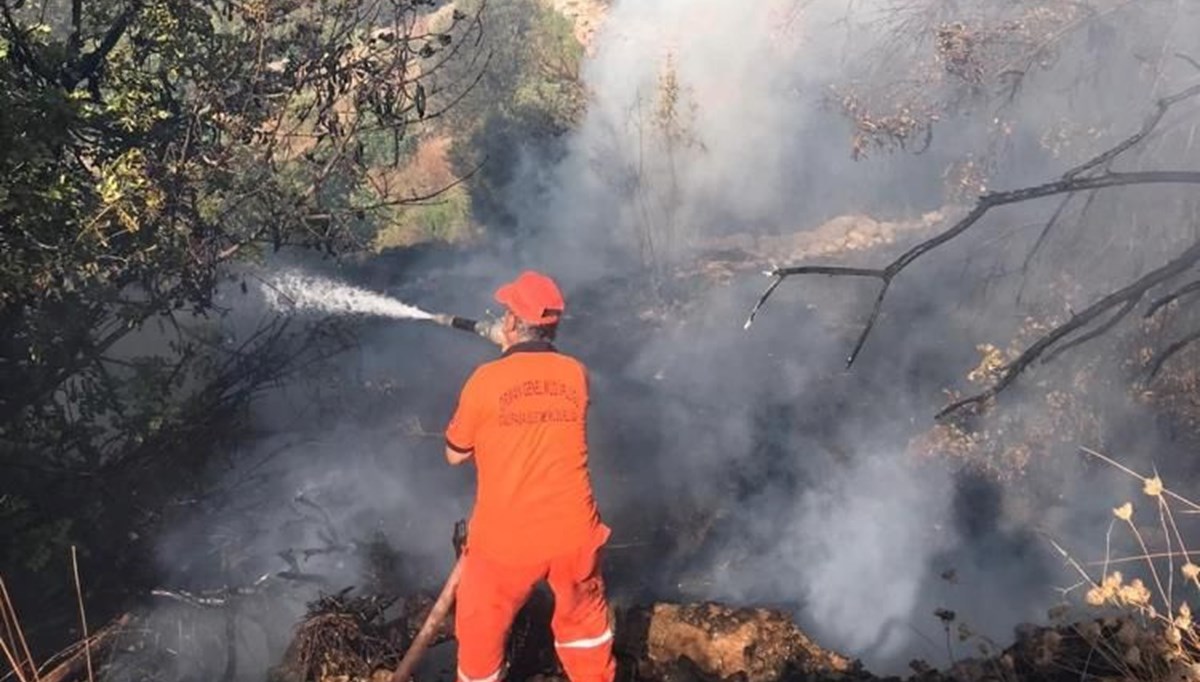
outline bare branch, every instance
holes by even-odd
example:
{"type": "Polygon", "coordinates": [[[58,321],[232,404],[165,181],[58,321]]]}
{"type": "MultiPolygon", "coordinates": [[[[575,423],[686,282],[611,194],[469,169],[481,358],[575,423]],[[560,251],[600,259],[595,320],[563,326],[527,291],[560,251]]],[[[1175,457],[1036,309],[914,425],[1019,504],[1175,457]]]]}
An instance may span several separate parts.
{"type": "Polygon", "coordinates": [[[1110,149],[1064,174],[1063,179],[1072,179],[1088,171],[1101,167],[1107,169],[1112,162],[1122,154],[1138,144],[1151,134],[1171,107],[1180,102],[1200,95],[1200,85],[1196,85],[1173,95],[1162,98],[1157,102],[1155,111],[1148,117],[1139,131],[1110,149]]]}
{"type": "Polygon", "coordinates": [[[1156,357],[1146,377],[1145,383],[1151,382],[1159,373],[1165,364],[1169,359],[1200,339],[1200,329],[1188,334],[1174,342],[1156,357]]]}
{"type": "Polygon", "coordinates": [[[1110,172],[1102,175],[1063,179],[1032,187],[983,195],[972,210],[951,227],[935,236],[912,247],[882,269],[841,268],[832,266],[805,266],[782,268],[765,273],[778,279],[760,298],[754,310],[759,311],[781,281],[789,276],[810,274],[872,276],[882,280],[883,285],[874,310],[848,362],[848,366],[853,363],[877,319],[880,308],[893,279],[908,266],[923,255],[967,231],[993,208],[1051,196],[1110,187],[1161,184],[1200,184],[1200,171],[1144,171],[1125,173],[1110,172]]]}
{"type": "Polygon", "coordinates": [[[1164,296],[1153,301],[1145,313],[1143,317],[1148,318],[1152,316],[1162,308],[1181,297],[1200,290],[1200,280],[1196,280],[1164,296]]]}
{"type": "MultiPolygon", "coordinates": [[[[1109,169],[1114,160],[1149,137],[1171,107],[1200,94],[1200,84],[1159,100],[1139,131],[1109,149],[1067,172],[1057,180],[1030,187],[981,195],[972,209],[949,228],[911,247],[881,269],[828,266],[804,266],[780,268],[765,273],[775,279],[757,301],[745,326],[749,327],[755,316],[786,277],[797,275],[867,276],[880,279],[882,284],[871,313],[847,361],[847,367],[855,361],[879,317],[883,302],[895,277],[921,256],[959,236],[974,226],[993,208],[1058,195],[1068,195],[1051,218],[1027,260],[1026,265],[1065,209],[1072,193],[1092,190],[1094,199],[1096,190],[1113,187],[1161,184],[1200,184],[1200,170],[1168,170],[1125,172],[1114,172],[1109,169]],[[1100,175],[1089,173],[1102,168],[1100,175]]],[[[1110,309],[1121,308],[1098,331],[1085,334],[1054,353],[1050,357],[1087,341],[1108,330],[1126,316],[1149,289],[1183,272],[1200,259],[1200,242],[1169,263],[1144,276],[1125,288],[1102,299],[1040,339],[1027,349],[1010,365],[994,386],[979,395],[959,401],[942,410],[937,417],[943,417],[967,405],[981,403],[993,397],[1011,383],[1029,364],[1051,349],[1053,345],[1085,327],[1110,309]]]]}
{"type": "Polygon", "coordinates": [[[783,281],[784,277],[778,276],[774,276],[772,282],[764,291],[756,302],[743,326],[743,329],[749,329],[752,325],[760,309],[774,291],[783,281]]]}
{"type": "MultiPolygon", "coordinates": [[[[1069,194],[1064,200],[1051,219],[1046,225],[1028,254],[1022,268],[1023,273],[1027,271],[1030,264],[1043,245],[1049,234],[1057,224],[1061,217],[1063,211],[1073,196],[1069,194]]],[[[1094,203],[1098,194],[1094,190],[1089,192],[1080,213],[1080,220],[1086,217],[1094,203]]]]}
{"type": "MultiPolygon", "coordinates": [[[[1025,287],[1029,279],[1024,277],[1028,272],[1030,266],[1049,235],[1058,224],[1062,213],[1074,195],[1068,195],[1045,226],[1027,255],[1021,269],[1023,279],[1016,299],[1019,303],[1024,299],[1025,287]]],[[[1080,223],[1086,218],[1098,195],[1097,191],[1092,191],[1088,195],[1080,212],[1080,223]]]]}
{"type": "Polygon", "coordinates": [[[1179,256],[1165,265],[1143,276],[1128,286],[1101,299],[1042,337],[1022,352],[1014,361],[1007,365],[1001,377],[987,390],[967,398],[957,401],[942,409],[935,417],[941,419],[969,405],[981,404],[993,398],[1010,384],[1034,361],[1059,341],[1088,325],[1102,314],[1120,305],[1128,306],[1130,300],[1137,301],[1150,289],[1182,273],[1200,260],[1200,241],[1186,250],[1179,256]]]}
{"type": "Polygon", "coordinates": [[[1131,298],[1107,321],[1088,332],[1056,348],[1045,355],[1042,359],[1043,363],[1051,361],[1067,351],[1102,335],[1120,323],[1136,306],[1141,299],[1141,295],[1131,298]]]}
{"type": "Polygon", "coordinates": [[[849,276],[882,278],[886,275],[885,270],[836,266],[801,266],[777,269],[769,273],[773,276],[784,277],[795,275],[813,274],[835,276],[849,276]]]}
{"type": "Polygon", "coordinates": [[[1181,53],[1176,53],[1176,57],[1186,62],[1198,70],[1200,70],[1200,61],[1199,61],[1187,54],[1180,52],[1181,53]]]}
{"type": "Polygon", "coordinates": [[[871,330],[879,317],[883,303],[890,286],[891,278],[886,278],[878,293],[871,312],[865,325],[857,340],[855,345],[847,360],[846,367],[851,366],[858,356],[864,345],[871,330]]]}
{"type": "Polygon", "coordinates": [[[744,325],[744,329],[748,329],[752,325],[759,310],[766,301],[786,277],[794,275],[817,274],[832,276],[874,277],[882,279],[885,271],[877,269],[866,269],[837,266],[799,266],[779,269],[765,273],[774,279],[757,301],[744,325]]]}
{"type": "Polygon", "coordinates": [[[1049,234],[1058,223],[1065,210],[1075,196],[1072,194],[1068,194],[1063,199],[1043,228],[1038,237],[1030,249],[1022,265],[1022,273],[1027,271],[1031,263],[1047,238],[1049,234]]]}

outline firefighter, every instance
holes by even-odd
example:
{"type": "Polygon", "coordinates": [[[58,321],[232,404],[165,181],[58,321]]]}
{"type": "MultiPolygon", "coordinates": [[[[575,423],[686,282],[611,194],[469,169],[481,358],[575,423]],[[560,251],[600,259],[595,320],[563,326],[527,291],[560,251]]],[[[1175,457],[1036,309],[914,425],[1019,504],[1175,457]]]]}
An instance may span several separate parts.
{"type": "Polygon", "coordinates": [[[495,335],[503,353],[500,358],[479,366],[467,380],[446,433],[446,461],[455,466],[473,460],[477,469],[477,497],[468,530],[461,581],[457,589],[456,626],[459,682],[494,682],[503,676],[505,641],[515,615],[538,583],[546,579],[554,595],[553,633],[559,658],[571,682],[613,682],[615,675],[611,626],[600,564],[601,551],[611,532],[600,520],[589,477],[586,419],[589,400],[587,370],[581,362],[556,350],[553,342],[566,305],[558,285],[544,274],[528,271],[496,290],[495,299],[506,308],[495,335]]]}

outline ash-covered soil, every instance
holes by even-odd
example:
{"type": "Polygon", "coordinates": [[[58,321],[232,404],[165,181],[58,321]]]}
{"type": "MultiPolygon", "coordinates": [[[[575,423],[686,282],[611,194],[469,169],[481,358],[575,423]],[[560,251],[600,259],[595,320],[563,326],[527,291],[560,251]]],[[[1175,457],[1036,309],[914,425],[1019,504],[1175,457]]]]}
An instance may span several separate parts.
{"type": "MultiPolygon", "coordinates": [[[[980,641],[978,655],[939,671],[924,661],[913,660],[908,678],[875,676],[854,659],[815,643],[784,611],[768,608],[736,608],[716,603],[659,603],[614,610],[619,677],[622,682],[767,682],[799,680],[946,682],[967,682],[1033,680],[1056,682],[1077,682],[1090,679],[1195,680],[1200,672],[1187,663],[1191,655],[1179,656],[1155,628],[1125,617],[1113,617],[1054,627],[1019,627],[1015,642],[1003,650],[980,641]]],[[[286,658],[271,675],[274,682],[386,682],[401,650],[384,653],[383,642],[407,643],[431,604],[421,597],[388,620],[370,600],[324,600],[300,626],[286,658]]],[[[518,617],[510,637],[508,679],[514,681],[567,682],[554,654],[548,625],[553,602],[546,592],[537,592],[518,617]]],[[[452,670],[426,668],[417,679],[453,679],[452,670]]],[[[972,635],[952,624],[953,614],[942,614],[953,637],[968,640],[972,635]]],[[[452,646],[452,628],[446,623],[437,637],[438,646],[452,646]]]]}

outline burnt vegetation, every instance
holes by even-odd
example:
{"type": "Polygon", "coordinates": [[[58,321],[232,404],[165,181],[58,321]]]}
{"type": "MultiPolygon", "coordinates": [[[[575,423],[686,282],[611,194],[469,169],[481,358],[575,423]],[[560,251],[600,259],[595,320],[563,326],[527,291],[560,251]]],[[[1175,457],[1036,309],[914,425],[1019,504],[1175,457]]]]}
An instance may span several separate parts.
{"type": "MultiPolygon", "coordinates": [[[[340,265],[362,278],[403,276],[429,257],[407,285],[435,299],[448,267],[468,262],[454,282],[485,286],[470,261],[554,237],[525,224],[531,171],[561,162],[588,115],[585,48],[557,4],[531,0],[0,0],[0,538],[0,653],[9,669],[0,681],[245,679],[267,669],[278,682],[387,680],[435,604],[430,566],[392,547],[378,519],[355,513],[362,501],[312,496],[320,481],[289,491],[285,511],[267,508],[281,456],[303,450],[305,435],[277,439],[278,412],[314,430],[387,423],[374,449],[437,447],[450,362],[432,360],[398,384],[338,364],[362,350],[370,325],[279,316],[253,300],[260,270],[281,259],[340,265]]],[[[1115,396],[1150,410],[1181,450],[1200,441],[1200,144],[1200,50],[1184,27],[1200,27],[1200,13],[1187,2],[911,0],[882,9],[848,80],[830,86],[826,103],[843,116],[849,158],[949,156],[941,205],[919,216],[884,220],[842,216],[799,234],[707,236],[691,225],[687,175],[720,141],[703,137],[706,106],[669,45],[653,86],[609,135],[637,143],[583,151],[633,216],[601,241],[635,264],[627,282],[604,281],[584,293],[579,320],[593,347],[618,356],[705,304],[706,287],[741,282],[752,265],[771,278],[745,325],[786,305],[775,299],[804,278],[846,278],[875,284],[857,316],[837,318],[850,374],[889,350],[905,311],[939,309],[943,294],[913,306],[911,289],[952,291],[979,318],[1003,301],[1005,322],[970,327],[979,365],[942,369],[967,381],[947,386],[936,424],[907,443],[910,453],[937,454],[1010,482],[1058,447],[1102,442],[1113,429],[1097,405],[1115,396]],[[963,266],[956,280],[921,270],[942,257],[963,266]]],[[[1128,475],[1149,502],[1118,501],[1109,522],[1133,553],[1084,560],[1076,539],[1044,538],[1075,579],[1043,627],[1022,629],[1010,647],[973,632],[968,618],[944,607],[921,617],[940,628],[936,663],[912,661],[912,679],[924,682],[1037,679],[1195,680],[1200,676],[1200,636],[1188,602],[1200,584],[1186,520],[1200,507],[1160,478],[1089,449],[1087,461],[1128,475]]],[[[659,595],[615,613],[622,680],[875,680],[860,662],[814,643],[789,609],[659,601],[659,595]]],[[[803,419],[783,394],[754,425],[755,465],[724,468],[736,500],[654,500],[673,507],[635,556],[667,564],[701,557],[738,516],[728,509],[772,490],[815,485],[788,460],[803,430],[843,464],[854,459],[830,424],[848,400],[839,395],[803,419]]],[[[510,642],[511,679],[558,679],[546,595],[538,594],[517,619],[510,642]]],[[[621,409],[685,423],[719,422],[728,404],[688,398],[654,412],[655,379],[620,387],[621,409]]],[[[637,454],[666,442],[612,431],[610,448],[637,454]]],[[[386,521],[428,538],[430,519],[413,517],[386,521]]],[[[803,3],[784,3],[786,21],[803,21],[803,3]]],[[[630,584],[652,583],[625,559],[630,584]]],[[[419,677],[453,675],[434,662],[419,677]]],[[[724,386],[728,402],[756,400],[724,386]]],[[[453,641],[444,623],[432,643],[453,641]]]]}
{"type": "MultiPolygon", "coordinates": [[[[1168,35],[1161,38],[1160,55],[1138,82],[1123,82],[1132,91],[1162,94],[1146,103],[1143,125],[1048,181],[1008,190],[988,190],[985,166],[1003,164],[1000,141],[1014,136],[1017,99],[1037,96],[1039,81],[1076,91],[1111,78],[1103,61],[1104,46],[1095,36],[1116,37],[1120,30],[1110,23],[1129,9],[1120,2],[1068,7],[1029,3],[984,13],[972,21],[941,21],[942,9],[911,6],[895,10],[892,20],[898,37],[907,35],[933,50],[932,62],[914,59],[916,76],[883,87],[879,107],[891,106],[897,113],[876,116],[854,93],[835,95],[855,124],[854,152],[857,157],[873,149],[923,152],[943,118],[967,110],[993,116],[984,151],[967,153],[968,163],[952,170],[957,183],[950,195],[960,204],[977,190],[983,190],[956,220],[929,238],[917,241],[882,267],[799,264],[774,268],[766,273],[773,280],[751,310],[747,328],[779,285],[792,276],[863,277],[879,281],[878,291],[845,363],[853,366],[878,322],[894,280],[922,257],[986,228],[985,216],[1004,207],[1055,197],[1057,202],[1008,275],[1039,282],[1035,268],[1048,241],[1074,238],[1079,263],[1099,264],[1108,253],[1087,253],[1099,241],[1088,233],[1117,230],[1115,215],[1094,210],[1097,200],[1118,207],[1127,188],[1158,185],[1183,186],[1146,211],[1146,218],[1166,225],[1143,241],[1167,244],[1164,264],[1147,269],[1138,244],[1121,255],[1136,263],[1135,276],[1120,285],[1112,281],[1083,307],[1048,325],[1020,350],[989,371],[994,378],[978,393],[954,399],[935,415],[941,420],[985,407],[1032,366],[1052,359],[1113,330],[1143,303],[1144,318],[1150,319],[1170,305],[1181,325],[1192,319],[1188,297],[1198,285],[1188,279],[1200,257],[1200,243],[1188,239],[1196,228],[1191,186],[1200,183],[1194,147],[1200,85],[1194,84],[1163,94],[1168,82],[1187,83],[1200,79],[1200,65],[1192,55],[1176,51],[1168,35]],[[1078,54],[1093,56],[1102,63],[1095,67],[1078,54]]],[[[1186,328],[1144,362],[1143,383],[1150,384],[1170,360],[1200,338],[1196,331],[1186,328]]],[[[1110,123],[1091,121],[1092,128],[1041,140],[1058,160],[1058,144],[1096,147],[1105,137],[1097,129],[1110,123]]],[[[1189,15],[1156,7],[1140,18],[1169,35],[1167,23],[1189,15]]],[[[1135,230],[1141,224],[1137,208],[1120,211],[1135,230]]],[[[902,47],[884,46],[895,57],[902,47]]]]}

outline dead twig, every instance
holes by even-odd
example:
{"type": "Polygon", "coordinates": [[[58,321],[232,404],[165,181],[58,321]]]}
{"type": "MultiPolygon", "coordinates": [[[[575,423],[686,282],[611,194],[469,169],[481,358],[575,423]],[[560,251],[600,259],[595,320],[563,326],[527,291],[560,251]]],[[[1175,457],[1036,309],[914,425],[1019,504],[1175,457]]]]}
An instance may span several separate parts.
{"type": "Polygon", "coordinates": [[[1151,135],[1170,108],[1179,103],[1200,95],[1200,85],[1196,85],[1161,99],[1156,104],[1155,109],[1144,122],[1142,127],[1139,131],[1115,146],[1084,163],[1068,171],[1063,175],[1063,179],[1072,179],[1094,169],[1102,167],[1107,170],[1113,161],[1122,154],[1138,144],[1151,135]]]}
{"type": "Polygon", "coordinates": [[[77,548],[72,544],[71,551],[72,567],[76,591],[83,638],[88,680],[90,682],[94,682],[94,674],[86,613],[84,606],[81,582],[77,558],[77,548]]]}
{"type": "MultiPolygon", "coordinates": [[[[24,680],[31,679],[24,676],[22,666],[27,664],[32,672],[32,678],[35,682],[39,681],[37,667],[29,648],[13,602],[9,594],[4,580],[0,576],[0,615],[2,615],[6,631],[11,643],[12,652],[9,652],[6,645],[6,655],[13,664],[13,670],[24,680]],[[18,660],[14,657],[23,655],[23,660],[18,660]]],[[[0,643],[4,638],[0,637],[0,643]]]]}
{"type": "Polygon", "coordinates": [[[1200,61],[1186,54],[1181,52],[1176,52],[1175,56],[1189,64],[1198,70],[1200,70],[1200,61]]]}
{"type": "Polygon", "coordinates": [[[1028,268],[1046,240],[1050,233],[1058,223],[1065,210],[1074,198],[1075,194],[1068,194],[1062,200],[1045,225],[1027,254],[1022,266],[1022,273],[1027,272],[1028,268]]]}
{"type": "Polygon", "coordinates": [[[1045,533],[1041,533],[1046,540],[1056,551],[1064,561],[1076,571],[1087,585],[1095,587],[1096,581],[1089,575],[1082,565],[1054,539],[1045,533]]]}
{"type": "Polygon", "coordinates": [[[1171,344],[1158,355],[1153,362],[1146,376],[1145,382],[1148,383],[1156,377],[1169,359],[1183,350],[1188,346],[1200,340],[1200,330],[1189,333],[1171,344]]]}
{"type": "MultiPolygon", "coordinates": [[[[1068,194],[1042,230],[1034,244],[1030,249],[1022,265],[1021,272],[1023,277],[1017,297],[1018,303],[1023,300],[1028,280],[1026,276],[1033,261],[1040,252],[1052,231],[1061,224],[1062,213],[1075,195],[1068,194]]],[[[1079,222],[1081,223],[1085,220],[1096,200],[1099,192],[1093,191],[1088,194],[1079,213],[1079,222]]]]}
{"type": "Polygon", "coordinates": [[[1152,316],[1162,308],[1179,298],[1195,292],[1200,291],[1200,280],[1197,280],[1181,287],[1172,292],[1153,301],[1145,313],[1143,317],[1148,318],[1152,316]]]}
{"type": "Polygon", "coordinates": [[[752,309],[744,325],[744,329],[748,329],[753,323],[758,312],[775,290],[787,276],[809,274],[821,274],[835,276],[883,277],[883,271],[876,269],[865,269],[831,266],[803,266],[799,267],[785,268],[764,273],[775,278],[771,285],[761,295],[752,309]]]}
{"type": "Polygon", "coordinates": [[[86,666],[85,650],[97,653],[107,650],[114,645],[119,637],[133,621],[132,615],[127,613],[115,619],[84,640],[69,647],[53,657],[42,666],[43,669],[51,668],[40,678],[40,682],[66,682],[76,678],[80,670],[86,666]]]}
{"type": "Polygon", "coordinates": [[[16,659],[3,638],[0,638],[0,650],[4,655],[12,671],[20,682],[28,682],[24,672],[23,665],[19,662],[16,659]]]}
{"type": "Polygon", "coordinates": [[[1042,358],[1040,362],[1049,362],[1065,352],[1102,335],[1114,327],[1130,313],[1141,299],[1140,295],[1130,298],[1109,320],[1089,331],[1049,352],[1042,358]]]}
{"type": "MultiPolygon", "coordinates": [[[[1080,447],[1081,452],[1115,468],[1124,473],[1143,482],[1143,483],[1150,479],[1133,470],[1110,457],[1088,447],[1080,447]]],[[[1162,490],[1162,494],[1171,498],[1187,507],[1194,512],[1200,512],[1200,505],[1174,492],[1164,486],[1162,490]]]]}

